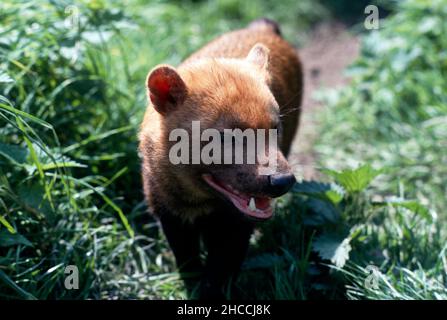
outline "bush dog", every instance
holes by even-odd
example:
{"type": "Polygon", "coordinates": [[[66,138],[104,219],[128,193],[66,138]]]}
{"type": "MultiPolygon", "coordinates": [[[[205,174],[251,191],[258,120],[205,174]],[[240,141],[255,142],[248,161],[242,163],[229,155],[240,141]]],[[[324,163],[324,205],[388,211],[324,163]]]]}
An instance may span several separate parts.
{"type": "Polygon", "coordinates": [[[159,219],[164,233],[175,256],[177,265],[188,289],[196,288],[200,299],[212,299],[223,298],[228,286],[235,278],[244,259],[255,222],[268,219],[273,216],[272,199],[286,193],[295,184],[295,178],[286,159],[299,122],[302,87],[302,69],[296,50],[282,38],[278,25],[269,19],[260,19],[252,22],[247,28],[224,34],[193,54],[176,68],[168,65],[159,65],[150,71],[146,83],[149,101],[139,135],[144,193],[152,213],[159,219]],[[276,157],[276,171],[271,174],[259,174],[260,164],[173,164],[169,157],[170,149],[176,142],[169,139],[171,130],[181,128],[190,133],[193,121],[200,121],[201,129],[214,128],[221,132],[225,129],[278,129],[279,148],[267,150],[268,154],[276,157]],[[201,261],[202,244],[207,253],[205,261],[201,261]]]}

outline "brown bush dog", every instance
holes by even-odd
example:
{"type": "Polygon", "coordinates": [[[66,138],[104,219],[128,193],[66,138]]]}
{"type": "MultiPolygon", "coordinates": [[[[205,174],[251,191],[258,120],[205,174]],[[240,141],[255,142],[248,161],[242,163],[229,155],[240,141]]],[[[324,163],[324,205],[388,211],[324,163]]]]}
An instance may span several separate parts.
{"type": "Polygon", "coordinates": [[[139,133],[144,193],[151,210],[159,220],[176,259],[177,265],[189,290],[199,281],[199,297],[205,299],[223,298],[225,289],[237,275],[247,250],[255,220],[266,220],[273,215],[271,199],[287,192],[296,181],[286,159],[299,122],[302,87],[302,74],[300,62],[295,49],[282,38],[276,23],[266,19],[253,21],[247,28],[222,35],[191,56],[177,68],[166,65],[157,66],[149,73],[146,84],[150,101],[139,133]],[[277,172],[270,175],[259,175],[259,164],[172,164],[169,159],[169,150],[177,142],[168,140],[172,129],[182,128],[191,133],[192,121],[200,121],[201,131],[207,128],[226,129],[278,129],[280,133],[280,150],[268,150],[269,154],[274,152],[277,160],[277,172]],[[201,240],[207,252],[206,260],[203,264],[200,258],[201,240]],[[251,197],[255,201],[256,211],[250,203],[251,197]]]}

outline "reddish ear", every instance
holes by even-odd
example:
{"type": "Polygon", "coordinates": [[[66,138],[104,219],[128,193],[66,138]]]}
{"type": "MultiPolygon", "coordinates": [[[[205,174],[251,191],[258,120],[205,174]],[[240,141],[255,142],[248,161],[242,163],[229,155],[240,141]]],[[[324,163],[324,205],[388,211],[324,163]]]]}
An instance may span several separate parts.
{"type": "Polygon", "coordinates": [[[149,97],[155,109],[162,114],[166,114],[184,102],[187,92],[186,85],[174,68],[167,65],[163,65],[155,67],[149,74],[147,80],[147,85],[149,97]]]}
{"type": "Polygon", "coordinates": [[[246,58],[246,60],[256,65],[262,70],[266,70],[268,66],[269,56],[269,52],[270,50],[264,45],[260,43],[256,43],[252,48],[246,58]]]}

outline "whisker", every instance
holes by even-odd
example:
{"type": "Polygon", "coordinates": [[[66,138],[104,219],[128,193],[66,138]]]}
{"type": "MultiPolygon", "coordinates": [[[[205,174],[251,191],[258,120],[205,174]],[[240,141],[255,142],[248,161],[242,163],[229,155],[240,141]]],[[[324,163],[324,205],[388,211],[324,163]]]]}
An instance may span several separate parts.
{"type": "Polygon", "coordinates": [[[284,112],[279,115],[280,118],[283,118],[293,112],[297,110],[300,110],[301,108],[302,107],[298,107],[296,108],[295,108],[287,110],[287,112],[284,112]]]}
{"type": "Polygon", "coordinates": [[[287,112],[284,112],[279,115],[280,119],[281,118],[295,111],[302,109],[302,106],[300,106],[295,108],[289,109],[288,108],[287,112]]]}
{"type": "Polygon", "coordinates": [[[290,104],[289,103],[293,101],[294,99],[300,95],[301,96],[300,103],[302,103],[302,98],[304,94],[304,92],[302,91],[298,91],[300,92],[296,92],[289,100],[288,99],[284,105],[286,106],[290,104]]]}

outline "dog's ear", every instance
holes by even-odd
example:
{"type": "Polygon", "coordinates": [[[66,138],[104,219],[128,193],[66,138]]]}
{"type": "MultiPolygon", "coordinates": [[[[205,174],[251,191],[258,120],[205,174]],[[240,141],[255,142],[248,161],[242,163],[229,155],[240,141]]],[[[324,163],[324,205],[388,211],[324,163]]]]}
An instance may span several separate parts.
{"type": "Polygon", "coordinates": [[[175,68],[168,65],[161,65],[154,68],[149,74],[146,82],[149,98],[157,112],[163,115],[165,115],[176,108],[182,105],[186,98],[187,94],[187,89],[185,83],[175,69],[175,68]]]}
{"type": "Polygon", "coordinates": [[[264,71],[266,71],[268,67],[269,57],[269,49],[264,45],[260,43],[256,43],[252,48],[246,58],[247,61],[255,65],[259,68],[264,71]]]}

